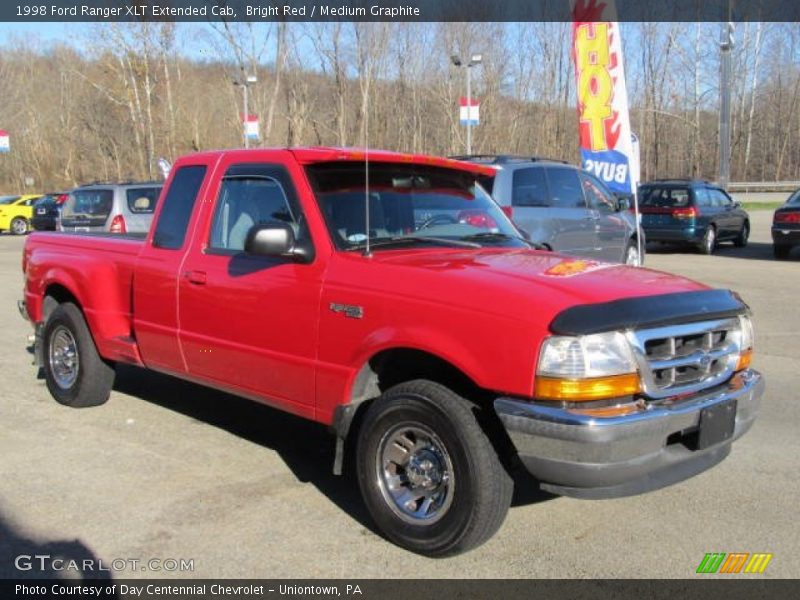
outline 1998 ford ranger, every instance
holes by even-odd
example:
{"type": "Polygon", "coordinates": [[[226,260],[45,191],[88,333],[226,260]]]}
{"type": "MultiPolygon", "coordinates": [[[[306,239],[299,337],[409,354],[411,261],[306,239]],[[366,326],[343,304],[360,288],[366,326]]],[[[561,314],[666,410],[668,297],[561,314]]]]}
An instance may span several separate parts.
{"type": "Polygon", "coordinates": [[[21,311],[35,325],[37,358],[52,396],[60,403],[78,408],[102,404],[110,397],[117,362],[138,365],[250,398],[331,426],[338,442],[334,469],[340,473],[345,449],[353,449],[359,485],[367,508],[385,537],[407,549],[432,556],[452,555],[480,545],[501,527],[513,494],[512,470],[523,465],[548,492],[584,498],[604,498],[641,493],[683,480],[720,462],[754,421],[765,383],[751,367],[753,333],[748,308],[736,294],[652,270],[575,259],[532,248],[476,181],[492,172],[485,166],[423,156],[326,148],[217,151],[179,158],[161,195],[153,227],[144,239],[124,235],[36,233],[27,239],[22,263],[26,279],[21,311]]]}

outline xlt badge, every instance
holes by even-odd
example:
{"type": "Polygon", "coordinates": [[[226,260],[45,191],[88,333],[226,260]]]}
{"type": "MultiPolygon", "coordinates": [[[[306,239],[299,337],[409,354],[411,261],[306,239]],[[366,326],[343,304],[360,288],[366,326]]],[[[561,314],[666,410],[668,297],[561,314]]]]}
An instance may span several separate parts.
{"type": "Polygon", "coordinates": [[[330,303],[330,310],[336,313],[343,313],[347,317],[361,319],[364,315],[363,307],[359,306],[337,303],[330,303]]]}

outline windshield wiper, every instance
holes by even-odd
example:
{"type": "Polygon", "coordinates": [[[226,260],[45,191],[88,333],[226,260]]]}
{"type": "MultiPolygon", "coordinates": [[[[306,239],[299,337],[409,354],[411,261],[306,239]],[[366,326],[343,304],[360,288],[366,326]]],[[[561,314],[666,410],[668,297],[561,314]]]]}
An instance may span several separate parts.
{"type": "MultiPolygon", "coordinates": [[[[457,247],[470,248],[480,248],[481,244],[463,239],[456,239],[426,236],[404,235],[406,236],[398,236],[390,238],[379,238],[370,241],[370,248],[406,245],[419,242],[457,247]]],[[[347,249],[348,251],[357,250],[362,250],[366,248],[366,244],[360,244],[347,249]]]]}
{"type": "Polygon", "coordinates": [[[460,240],[479,242],[482,241],[494,241],[515,240],[530,244],[532,243],[521,237],[508,234],[501,232],[482,232],[480,233],[472,234],[460,237],[460,240]]]}
{"type": "Polygon", "coordinates": [[[521,237],[503,233],[501,232],[483,232],[461,237],[462,240],[477,241],[486,240],[484,241],[507,240],[513,239],[524,243],[530,247],[537,250],[548,250],[548,246],[521,237]]]}

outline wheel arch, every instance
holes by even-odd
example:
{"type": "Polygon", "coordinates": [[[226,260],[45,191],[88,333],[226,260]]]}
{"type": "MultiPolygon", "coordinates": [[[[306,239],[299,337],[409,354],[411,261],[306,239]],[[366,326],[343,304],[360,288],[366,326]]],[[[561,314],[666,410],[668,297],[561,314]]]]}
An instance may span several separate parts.
{"type": "Polygon", "coordinates": [[[75,294],[66,286],[58,282],[54,282],[47,285],[43,293],[42,314],[43,322],[55,308],[59,304],[70,302],[76,305],[79,310],[83,311],[82,305],[75,294]]]}
{"type": "MultiPolygon", "coordinates": [[[[386,390],[398,384],[414,380],[424,379],[443,385],[475,405],[475,412],[480,424],[489,433],[498,434],[497,425],[501,427],[492,408],[492,401],[495,395],[480,386],[468,374],[448,360],[431,352],[410,347],[395,347],[378,351],[365,361],[356,374],[345,402],[334,409],[332,428],[337,438],[334,474],[341,474],[344,460],[344,445],[357,432],[370,404],[386,390]]],[[[511,442],[493,434],[490,438],[495,444],[504,445],[511,442]]]]}

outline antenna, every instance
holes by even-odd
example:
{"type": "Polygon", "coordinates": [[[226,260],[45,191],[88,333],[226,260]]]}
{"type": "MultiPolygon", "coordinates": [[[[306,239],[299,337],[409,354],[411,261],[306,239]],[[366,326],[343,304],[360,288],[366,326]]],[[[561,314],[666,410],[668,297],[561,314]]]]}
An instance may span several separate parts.
{"type": "Polygon", "coordinates": [[[366,237],[364,253],[364,257],[371,257],[370,240],[370,202],[369,179],[369,90],[370,88],[368,79],[364,93],[365,101],[362,105],[365,107],[364,120],[365,128],[364,126],[365,136],[364,142],[365,152],[365,231],[366,237]]]}

